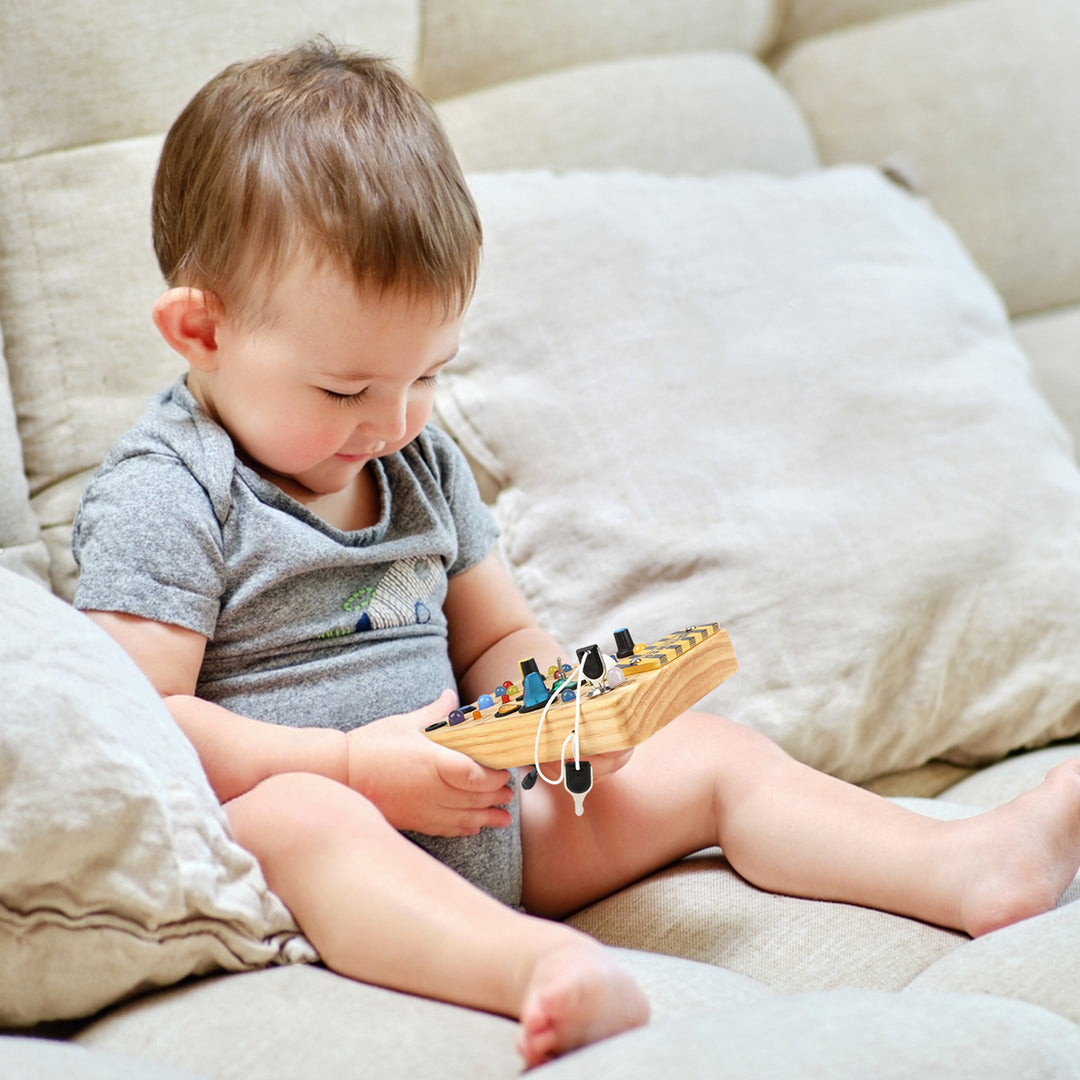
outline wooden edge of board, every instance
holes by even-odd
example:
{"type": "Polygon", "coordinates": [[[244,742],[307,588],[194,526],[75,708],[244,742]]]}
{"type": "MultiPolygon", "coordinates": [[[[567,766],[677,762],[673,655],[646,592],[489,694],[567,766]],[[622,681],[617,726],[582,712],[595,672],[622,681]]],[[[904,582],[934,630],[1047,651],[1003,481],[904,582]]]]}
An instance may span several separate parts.
{"type": "MultiPolygon", "coordinates": [[[[720,629],[675,659],[654,670],[630,675],[625,682],[609,693],[582,700],[579,730],[580,756],[622,750],[640,744],[733,675],[739,667],[727,630],[720,629]]],[[[434,741],[467,754],[479,763],[496,769],[533,764],[541,710],[442,727],[426,734],[434,741]]],[[[559,703],[548,710],[540,740],[540,762],[556,761],[573,755],[569,749],[564,756],[563,746],[574,725],[575,703],[559,703]]]]}

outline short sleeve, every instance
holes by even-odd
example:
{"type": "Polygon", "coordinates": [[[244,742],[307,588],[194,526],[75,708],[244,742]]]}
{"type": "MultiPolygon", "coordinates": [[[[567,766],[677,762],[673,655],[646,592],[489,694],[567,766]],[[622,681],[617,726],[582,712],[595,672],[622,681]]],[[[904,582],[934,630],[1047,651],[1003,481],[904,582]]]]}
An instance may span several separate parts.
{"type": "Polygon", "coordinates": [[[453,520],[458,542],[457,554],[447,569],[448,576],[453,576],[475,565],[490,553],[499,535],[499,529],[490,510],[482,499],[468,462],[460,449],[446,433],[435,427],[428,427],[425,431],[436,463],[442,489],[453,520]]]}
{"type": "Polygon", "coordinates": [[[72,548],[80,571],[74,602],[79,609],[121,612],[190,629],[211,638],[217,621],[225,582],[222,531],[206,491],[181,460],[166,453],[148,453],[125,457],[102,468],[85,491],[74,525],[72,548]]]}

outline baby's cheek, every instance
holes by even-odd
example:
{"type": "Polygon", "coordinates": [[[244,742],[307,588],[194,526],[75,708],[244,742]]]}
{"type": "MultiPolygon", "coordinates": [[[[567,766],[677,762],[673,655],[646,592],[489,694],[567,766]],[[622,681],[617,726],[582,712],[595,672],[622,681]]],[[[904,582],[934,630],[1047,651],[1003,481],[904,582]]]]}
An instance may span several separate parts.
{"type": "MultiPolygon", "coordinates": [[[[339,450],[348,435],[342,435],[334,429],[318,424],[307,424],[294,420],[267,433],[265,441],[267,448],[266,452],[279,462],[280,470],[284,472],[298,471],[330,458],[339,450]]],[[[267,459],[267,464],[274,464],[267,459]]]]}
{"type": "Polygon", "coordinates": [[[405,445],[413,440],[430,420],[433,410],[433,404],[434,396],[433,392],[427,392],[422,400],[409,402],[406,409],[406,423],[407,431],[400,445],[405,445]]]}

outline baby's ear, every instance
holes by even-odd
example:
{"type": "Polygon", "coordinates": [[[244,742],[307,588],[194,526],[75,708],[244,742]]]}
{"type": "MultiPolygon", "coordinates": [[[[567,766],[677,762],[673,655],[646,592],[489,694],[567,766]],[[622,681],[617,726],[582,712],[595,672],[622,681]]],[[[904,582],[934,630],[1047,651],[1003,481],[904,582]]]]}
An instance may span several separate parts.
{"type": "Polygon", "coordinates": [[[152,320],[166,342],[195,368],[206,371],[213,370],[217,367],[218,331],[220,320],[220,306],[215,295],[196,288],[186,287],[172,287],[159,297],[152,310],[152,320]]]}

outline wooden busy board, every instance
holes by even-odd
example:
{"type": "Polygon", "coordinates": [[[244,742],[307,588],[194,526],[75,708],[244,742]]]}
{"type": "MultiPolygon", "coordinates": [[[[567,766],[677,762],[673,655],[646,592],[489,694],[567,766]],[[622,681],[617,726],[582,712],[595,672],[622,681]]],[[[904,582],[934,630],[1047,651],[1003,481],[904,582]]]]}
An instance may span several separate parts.
{"type": "MultiPolygon", "coordinates": [[[[617,663],[627,678],[621,684],[595,696],[582,695],[579,726],[580,757],[626,749],[640,744],[739,670],[728,633],[713,622],[675,632],[617,663]]],[[[498,769],[533,764],[538,726],[543,710],[505,712],[506,706],[497,704],[486,708],[467,710],[467,719],[452,723],[449,717],[425,732],[434,741],[464,753],[481,764],[498,769]]],[[[575,725],[576,701],[559,701],[548,707],[540,737],[539,763],[561,760],[565,741],[575,725]]]]}

